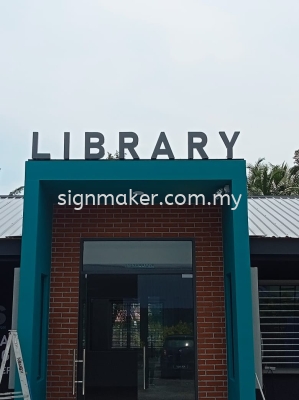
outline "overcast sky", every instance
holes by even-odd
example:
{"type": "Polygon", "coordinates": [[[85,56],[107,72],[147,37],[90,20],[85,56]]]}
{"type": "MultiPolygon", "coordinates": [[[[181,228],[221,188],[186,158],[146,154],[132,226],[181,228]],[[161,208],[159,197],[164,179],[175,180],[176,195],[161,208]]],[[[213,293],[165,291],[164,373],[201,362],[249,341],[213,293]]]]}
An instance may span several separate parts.
{"type": "Polygon", "coordinates": [[[176,158],[187,158],[187,131],[204,131],[208,136],[207,152],[210,158],[226,158],[226,150],[219,136],[219,131],[224,130],[230,138],[234,131],[241,132],[234,149],[234,157],[253,162],[260,156],[273,163],[287,162],[292,165],[294,151],[299,148],[299,54],[298,50],[299,28],[299,0],[253,0],[249,1],[225,0],[202,1],[198,0],[47,0],[16,0],[0,2],[0,194],[5,194],[24,183],[24,161],[31,157],[32,131],[39,131],[41,152],[50,152],[53,158],[63,158],[63,131],[71,131],[71,158],[84,158],[84,131],[99,131],[105,135],[107,151],[114,152],[118,147],[118,131],[135,131],[139,136],[138,154],[142,158],[150,158],[160,132],[165,131],[176,158]]]}

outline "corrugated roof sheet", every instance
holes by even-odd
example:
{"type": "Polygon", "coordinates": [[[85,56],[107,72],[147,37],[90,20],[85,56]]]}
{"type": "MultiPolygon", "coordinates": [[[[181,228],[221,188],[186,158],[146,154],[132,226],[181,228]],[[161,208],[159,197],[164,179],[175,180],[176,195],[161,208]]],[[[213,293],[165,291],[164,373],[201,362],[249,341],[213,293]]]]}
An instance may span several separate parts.
{"type": "MultiPolygon", "coordinates": [[[[248,202],[249,226],[249,236],[276,237],[284,237],[299,238],[299,196],[284,196],[280,197],[274,196],[260,196],[256,197],[249,197],[248,202]]],[[[22,236],[23,197],[24,196],[0,196],[0,238],[22,236]]]]}
{"type": "Polygon", "coordinates": [[[278,237],[284,237],[299,238],[299,196],[259,196],[257,197],[250,197],[248,200],[249,234],[251,236],[278,237]]]}
{"type": "Polygon", "coordinates": [[[0,196],[0,238],[19,236],[23,235],[22,234],[22,230],[23,208],[23,196],[0,196]]]}

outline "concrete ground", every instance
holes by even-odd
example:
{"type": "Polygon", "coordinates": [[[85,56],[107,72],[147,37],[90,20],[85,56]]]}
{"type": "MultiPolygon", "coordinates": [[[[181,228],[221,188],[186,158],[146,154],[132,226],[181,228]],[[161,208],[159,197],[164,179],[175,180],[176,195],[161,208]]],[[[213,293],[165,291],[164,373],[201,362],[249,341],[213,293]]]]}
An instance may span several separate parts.
{"type": "Polygon", "coordinates": [[[138,400],[195,400],[195,395],[194,380],[188,380],[166,379],[156,378],[153,385],[150,385],[148,389],[144,390],[139,390],[138,400]]]}

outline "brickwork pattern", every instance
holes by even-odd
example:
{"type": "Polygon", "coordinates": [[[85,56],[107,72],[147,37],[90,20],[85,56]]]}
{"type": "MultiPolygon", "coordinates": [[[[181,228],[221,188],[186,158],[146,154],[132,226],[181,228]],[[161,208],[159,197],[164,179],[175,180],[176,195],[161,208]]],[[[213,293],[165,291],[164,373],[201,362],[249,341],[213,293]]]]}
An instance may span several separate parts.
{"type": "Polygon", "coordinates": [[[111,206],[85,207],[80,211],[76,211],[72,208],[55,206],[53,212],[52,259],[51,271],[48,364],[47,389],[47,400],[58,399],[73,399],[72,390],[73,349],[77,348],[78,326],[80,247],[80,238],[195,238],[196,264],[195,268],[196,290],[197,320],[198,363],[198,390],[201,399],[227,400],[227,379],[224,290],[221,211],[220,207],[188,206],[165,207],[161,206],[144,207],[140,206],[132,207],[111,206]]]}

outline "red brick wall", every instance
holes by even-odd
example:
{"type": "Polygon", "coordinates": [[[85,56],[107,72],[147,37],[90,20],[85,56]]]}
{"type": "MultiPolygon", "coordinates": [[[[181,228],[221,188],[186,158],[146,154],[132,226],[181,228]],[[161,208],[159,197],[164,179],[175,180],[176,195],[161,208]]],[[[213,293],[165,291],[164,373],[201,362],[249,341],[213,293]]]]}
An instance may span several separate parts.
{"type": "Polygon", "coordinates": [[[198,385],[200,398],[227,400],[227,378],[226,353],[223,263],[222,248],[221,211],[219,207],[182,206],[166,207],[157,206],[149,207],[124,207],[116,206],[86,207],[80,211],[76,211],[71,208],[55,206],[53,217],[53,238],[50,301],[47,399],[72,399],[72,364],[73,351],[77,346],[79,289],[80,245],[80,238],[122,238],[129,237],[133,238],[148,237],[163,238],[194,237],[196,245],[196,286],[198,353],[198,385]]]}

